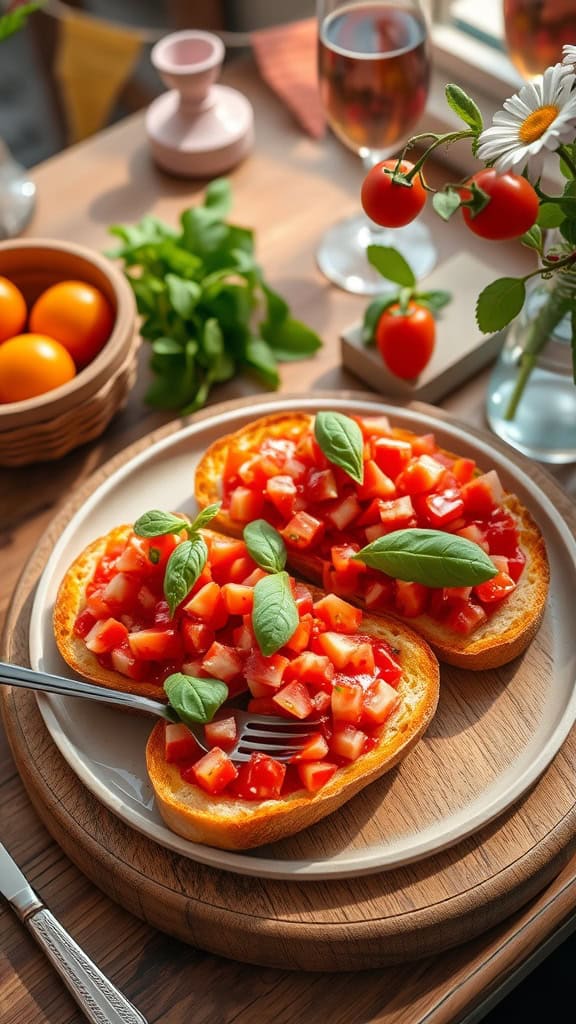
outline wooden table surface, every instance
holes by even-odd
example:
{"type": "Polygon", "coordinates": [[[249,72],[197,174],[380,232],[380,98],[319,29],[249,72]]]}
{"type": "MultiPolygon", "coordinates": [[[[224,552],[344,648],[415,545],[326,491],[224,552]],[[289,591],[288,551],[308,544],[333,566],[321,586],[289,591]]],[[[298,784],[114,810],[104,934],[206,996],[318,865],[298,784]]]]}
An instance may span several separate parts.
{"type": "MultiPolygon", "coordinates": [[[[297,973],[253,967],[212,956],[159,933],[108,899],[73,866],[37,819],[14,766],[4,734],[0,732],[1,837],[48,905],[100,966],[152,1022],[203,1024],[299,1021],[318,1014],[331,1024],[441,1024],[459,1021],[476,1012],[517,977],[523,966],[570,928],[576,902],[576,857],[541,895],[509,921],[456,951],[396,968],[350,974],[297,973]]],[[[224,78],[249,96],[256,110],[256,145],[253,154],[230,174],[235,202],[231,219],[256,229],[257,256],[270,283],[288,300],[295,314],[322,334],[325,346],[313,360],[283,366],[282,390],[288,392],[363,387],[339,366],[339,330],[360,319],[367,300],[332,287],[316,269],[314,254],[321,233],[338,218],[357,211],[361,172],[357,160],[328,136],[319,143],[302,135],[289,114],[260,82],[249,62],[229,65],[224,78]]],[[[106,230],[113,223],[135,221],[149,211],[173,224],[181,210],[199,200],[206,182],[178,181],[158,171],[150,161],[140,114],[35,168],[39,207],[27,235],[74,240],[102,251],[114,243],[106,230]]],[[[118,415],[103,437],[58,462],[0,471],[0,545],[3,553],[0,625],[4,620],[19,575],[60,504],[104,462],[133,441],[170,420],[171,416],[150,410],[142,402],[148,379],[147,352],[143,347],[138,381],[127,408],[118,415]]],[[[7,1024],[69,1024],[84,1019],[52,968],[5,905],[0,910],[3,947],[0,957],[0,1019],[7,1024]]],[[[532,267],[530,256],[518,246],[482,243],[456,224],[442,225],[428,212],[424,218],[433,226],[441,260],[464,248],[491,263],[496,274],[532,267]]],[[[471,425],[482,426],[486,372],[444,400],[443,407],[471,425]]],[[[254,383],[242,378],[214,392],[213,401],[258,394],[254,383]]],[[[568,468],[554,473],[570,494],[576,493],[576,469],[568,468]]],[[[450,173],[437,166],[433,179],[443,180],[450,173]]]]}

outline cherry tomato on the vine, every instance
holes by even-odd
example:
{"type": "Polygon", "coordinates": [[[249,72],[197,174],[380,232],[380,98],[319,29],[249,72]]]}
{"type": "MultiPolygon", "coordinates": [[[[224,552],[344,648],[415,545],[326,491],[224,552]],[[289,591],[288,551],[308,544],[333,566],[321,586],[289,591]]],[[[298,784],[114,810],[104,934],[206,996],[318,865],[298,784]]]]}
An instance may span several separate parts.
{"type": "Polygon", "coordinates": [[[377,324],[375,337],[378,348],[384,363],[394,375],[406,380],[412,380],[418,377],[431,359],[435,345],[435,321],[430,309],[410,300],[404,313],[400,313],[400,305],[396,303],[388,307],[382,314],[377,324]]]}
{"type": "Polygon", "coordinates": [[[405,176],[415,166],[407,161],[401,161],[398,168],[398,160],[390,159],[376,164],[367,174],[361,187],[361,201],[364,211],[370,219],[381,226],[393,228],[404,226],[415,219],[426,203],[427,195],[422,179],[418,172],[409,184],[394,180],[394,172],[398,171],[405,176]]]}
{"type": "MultiPolygon", "coordinates": [[[[474,183],[491,198],[482,211],[475,213],[465,205],[461,207],[465,223],[472,232],[485,239],[494,240],[505,240],[520,237],[534,225],[538,216],[539,208],[538,195],[530,183],[523,177],[510,172],[499,175],[494,168],[486,168],[473,175],[466,184],[474,183]]],[[[460,191],[461,199],[466,200],[472,197],[472,191],[464,186],[460,191]]]]}

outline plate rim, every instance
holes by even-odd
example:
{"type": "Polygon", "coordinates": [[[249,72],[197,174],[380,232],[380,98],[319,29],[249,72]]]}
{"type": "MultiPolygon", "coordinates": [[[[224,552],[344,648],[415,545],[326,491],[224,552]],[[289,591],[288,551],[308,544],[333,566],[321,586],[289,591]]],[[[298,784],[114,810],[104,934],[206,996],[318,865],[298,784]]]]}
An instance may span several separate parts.
{"type": "MultiPolygon", "coordinates": [[[[346,858],[338,856],[320,861],[299,860],[281,861],[259,856],[257,850],[249,852],[225,851],[192,843],[173,833],[162,823],[160,827],[161,836],[141,827],[130,812],[119,813],[117,798],[80,765],[71,748],[71,741],[63,734],[55,714],[52,695],[38,695],[38,707],[49,733],[69,766],[99,801],[124,822],[160,845],[192,860],[234,873],[280,880],[308,879],[315,880],[352,877],[394,869],[423,859],[454,845],[487,825],[511,806],[534,784],[562,746],[576,719],[576,696],[574,692],[547,742],[529,768],[490,805],[494,810],[487,816],[479,811],[469,819],[467,828],[455,826],[441,842],[416,843],[403,858],[393,854],[391,863],[381,852],[370,855],[357,851],[347,855],[347,860],[363,857],[364,867],[346,863],[346,858]],[[103,787],[108,798],[101,796],[103,787]]],[[[52,571],[68,539],[81,524],[92,507],[117,486],[121,480],[166,450],[219,424],[255,419],[255,405],[262,414],[301,408],[305,411],[342,406],[366,407],[361,411],[396,416],[429,426],[436,422],[438,429],[455,437],[457,442],[472,442],[492,464],[498,463],[533,495],[536,489],[539,503],[553,522],[563,542],[571,551],[576,565],[576,541],[564,518],[547,495],[523,468],[510,460],[502,446],[494,446],[489,435],[481,433],[440,410],[415,408],[388,403],[369,393],[339,394],[319,392],[313,396],[281,396],[255,401],[248,411],[242,400],[212,408],[190,423],[168,430],[119,465],[91,491],[86,500],[73,511],[45,565],[35,591],[30,620],[29,649],[31,664],[37,664],[40,640],[33,627],[46,607],[42,600],[51,582],[52,571]]]]}

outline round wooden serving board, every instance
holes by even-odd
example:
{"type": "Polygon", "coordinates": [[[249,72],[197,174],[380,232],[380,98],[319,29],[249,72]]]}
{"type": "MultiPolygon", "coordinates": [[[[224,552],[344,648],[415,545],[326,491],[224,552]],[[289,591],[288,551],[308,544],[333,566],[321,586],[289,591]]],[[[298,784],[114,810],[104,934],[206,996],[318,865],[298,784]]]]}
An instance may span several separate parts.
{"type": "MultiPolygon", "coordinates": [[[[0,693],[4,723],[17,767],[39,817],[73,862],[109,896],[162,931],[208,951],[245,962],[285,968],[328,971],[372,968],[435,954],[469,940],[501,922],[535,896],[555,877],[576,849],[576,727],[572,729],[553,761],[522,799],[490,823],[449,848],[417,862],[375,873],[346,878],[277,880],[232,873],[197,862],[161,846],[132,829],[103,806],[80,781],[58,751],[39,712],[34,694],[5,686],[0,693]]],[[[24,570],[10,606],[2,653],[4,661],[29,665],[28,630],[34,590],[56,540],[77,509],[112,472],[156,440],[178,430],[184,424],[178,422],[140,441],[97,471],[91,480],[67,501],[24,570]]],[[[550,625],[546,619],[525,657],[498,673],[465,673],[443,667],[442,684],[451,696],[461,681],[464,707],[467,689],[479,701],[476,714],[488,714],[515,672],[527,673],[534,689],[551,676],[550,625]]],[[[318,852],[342,844],[342,821],[350,831],[370,830],[371,815],[397,772],[406,771],[414,752],[403,765],[353,799],[344,818],[338,812],[310,830],[305,843],[316,843],[318,852]]],[[[570,499],[545,472],[491,439],[491,445],[528,473],[550,499],[573,531],[576,527],[576,511],[570,499]]],[[[480,770],[482,760],[495,752],[476,749],[477,764],[454,764],[449,739],[433,721],[430,734],[442,760],[447,788],[455,775],[480,770]]],[[[300,841],[298,835],[282,844],[283,852],[299,857],[300,841]]],[[[450,423],[438,409],[416,406],[450,423]]],[[[442,722],[455,723],[462,707],[442,722]]],[[[213,418],[221,407],[212,407],[204,416],[213,418]]],[[[227,403],[228,410],[242,403],[227,403]]]]}

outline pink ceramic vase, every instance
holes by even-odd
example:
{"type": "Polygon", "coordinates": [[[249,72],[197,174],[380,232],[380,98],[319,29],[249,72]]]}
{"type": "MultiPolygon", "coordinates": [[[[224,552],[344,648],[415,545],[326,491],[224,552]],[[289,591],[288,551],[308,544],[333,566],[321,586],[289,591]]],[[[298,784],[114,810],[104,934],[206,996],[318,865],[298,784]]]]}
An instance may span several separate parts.
{"type": "Polygon", "coordinates": [[[186,30],[165,36],[152,48],[151,61],[169,91],[156,98],[149,107],[146,116],[146,131],[153,158],[159,166],[173,174],[186,177],[212,177],[224,173],[244,158],[251,148],[254,135],[252,106],[243,94],[229,87],[216,84],[225,53],[223,42],[214,34],[198,30],[186,30]]]}

